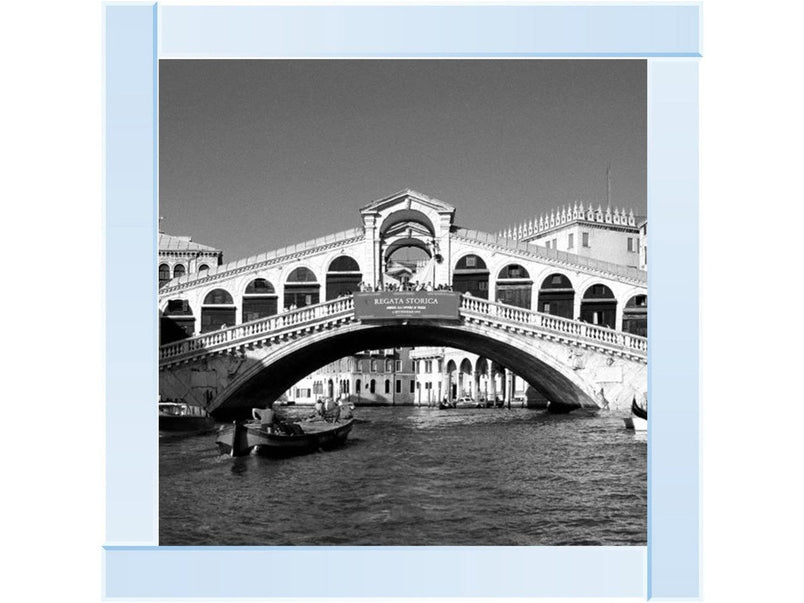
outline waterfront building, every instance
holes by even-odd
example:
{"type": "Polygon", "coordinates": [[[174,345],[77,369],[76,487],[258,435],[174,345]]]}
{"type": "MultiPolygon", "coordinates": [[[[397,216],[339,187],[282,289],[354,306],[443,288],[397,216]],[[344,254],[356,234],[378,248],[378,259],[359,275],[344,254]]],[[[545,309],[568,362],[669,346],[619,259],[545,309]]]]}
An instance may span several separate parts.
{"type": "Polygon", "coordinates": [[[539,245],[543,247],[625,266],[643,268],[641,261],[640,226],[644,225],[646,230],[647,221],[645,217],[635,215],[633,210],[613,208],[608,204],[604,209],[600,203],[596,207],[591,203],[576,202],[571,206],[565,206],[501,231],[498,235],[516,240],[539,245]]]}
{"type": "Polygon", "coordinates": [[[321,397],[337,399],[345,395],[348,400],[357,405],[412,405],[414,400],[415,382],[410,348],[392,348],[364,351],[332,362],[304,378],[287,391],[285,396],[288,401],[293,401],[297,404],[312,404],[321,397]]]}
{"type": "Polygon", "coordinates": [[[409,356],[412,360],[416,383],[414,403],[419,406],[431,406],[436,405],[445,398],[452,400],[469,397],[478,403],[497,402],[519,406],[545,406],[547,401],[523,379],[498,363],[473,353],[448,347],[420,347],[412,350],[409,356]]]}
{"type": "Polygon", "coordinates": [[[159,287],[161,288],[173,279],[198,272],[204,272],[223,263],[223,254],[221,250],[194,242],[190,236],[180,236],[170,235],[160,232],[158,239],[158,269],[159,287]]]}

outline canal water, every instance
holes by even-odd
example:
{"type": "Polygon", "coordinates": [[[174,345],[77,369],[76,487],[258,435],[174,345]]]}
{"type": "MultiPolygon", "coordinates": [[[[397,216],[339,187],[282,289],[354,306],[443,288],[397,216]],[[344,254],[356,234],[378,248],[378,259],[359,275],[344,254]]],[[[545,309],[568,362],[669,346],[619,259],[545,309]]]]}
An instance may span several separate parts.
{"type": "Polygon", "coordinates": [[[218,454],[214,435],[160,441],[159,532],[162,545],[646,545],[647,492],[646,435],[623,429],[622,413],[602,413],[598,416],[548,415],[544,411],[523,409],[438,409],[398,407],[355,409],[358,420],[344,448],[281,460],[252,456],[234,459],[218,454]]]}

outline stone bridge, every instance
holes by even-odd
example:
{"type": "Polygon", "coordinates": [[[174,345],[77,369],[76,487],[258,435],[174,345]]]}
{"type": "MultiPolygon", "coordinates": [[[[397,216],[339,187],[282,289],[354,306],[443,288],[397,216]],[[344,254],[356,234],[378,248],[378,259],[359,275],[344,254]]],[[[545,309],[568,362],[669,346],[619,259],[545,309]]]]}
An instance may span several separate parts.
{"type": "Polygon", "coordinates": [[[471,350],[507,367],[523,378],[548,399],[593,406],[608,402],[613,409],[627,409],[633,396],[644,393],[647,374],[647,339],[582,322],[482,300],[459,294],[459,321],[417,320],[364,323],[355,317],[353,297],[342,298],[179,341],[160,347],[160,393],[165,397],[192,399],[207,406],[219,419],[238,415],[254,406],[263,406],[285,392],[291,385],[315,369],[341,357],[367,349],[435,345],[471,350]]]}
{"type": "Polygon", "coordinates": [[[271,401],[304,376],[336,359],[365,350],[417,346],[448,346],[478,353],[513,371],[550,399],[585,404],[609,402],[616,409],[647,392],[646,347],[647,273],[638,269],[457,226],[454,207],[408,189],[362,207],[360,227],[175,278],[160,288],[160,394],[164,397],[193,399],[205,404],[219,417],[271,401]],[[460,294],[459,321],[418,320],[366,324],[356,318],[351,294],[366,286],[385,288],[416,281],[430,289],[448,288],[460,294]],[[423,259],[415,264],[395,261],[399,249],[416,249],[423,259]]]}

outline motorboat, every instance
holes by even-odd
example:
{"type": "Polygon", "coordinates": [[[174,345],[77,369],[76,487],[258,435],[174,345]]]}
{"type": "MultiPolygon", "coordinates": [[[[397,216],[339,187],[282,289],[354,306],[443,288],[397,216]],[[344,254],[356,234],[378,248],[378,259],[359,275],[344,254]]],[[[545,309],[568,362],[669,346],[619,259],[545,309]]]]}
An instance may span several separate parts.
{"type": "Polygon", "coordinates": [[[178,401],[167,401],[158,403],[159,430],[162,435],[194,435],[208,433],[215,429],[215,421],[202,407],[180,400],[178,401]]]}

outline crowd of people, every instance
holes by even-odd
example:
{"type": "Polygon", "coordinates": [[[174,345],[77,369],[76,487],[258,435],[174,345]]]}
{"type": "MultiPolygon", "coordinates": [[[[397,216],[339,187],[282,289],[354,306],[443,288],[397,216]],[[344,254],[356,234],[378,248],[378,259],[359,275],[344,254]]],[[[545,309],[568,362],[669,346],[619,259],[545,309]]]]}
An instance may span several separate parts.
{"type": "Polygon", "coordinates": [[[424,283],[406,281],[399,283],[389,283],[372,285],[369,283],[361,282],[358,289],[362,292],[392,292],[397,291],[410,292],[429,291],[427,292],[438,291],[453,291],[452,286],[444,284],[435,285],[431,282],[424,283]]]}

